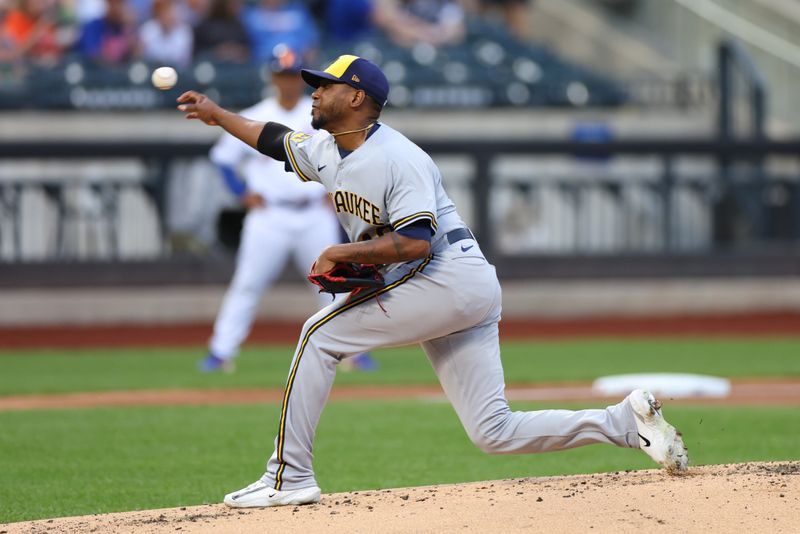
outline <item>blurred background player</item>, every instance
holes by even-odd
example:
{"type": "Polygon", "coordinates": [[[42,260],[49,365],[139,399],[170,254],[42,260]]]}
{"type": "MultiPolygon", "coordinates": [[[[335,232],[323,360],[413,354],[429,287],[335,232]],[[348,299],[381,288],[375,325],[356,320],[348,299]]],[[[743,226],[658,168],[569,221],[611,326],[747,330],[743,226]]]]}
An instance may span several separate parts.
{"type": "MultiPolygon", "coordinates": [[[[219,169],[228,187],[247,210],[242,231],[235,273],[215,322],[208,355],[198,364],[201,372],[231,371],[241,344],[249,334],[262,294],[280,275],[291,254],[299,273],[305,275],[322,250],[327,246],[341,242],[341,230],[322,185],[301,183],[294,174],[286,172],[282,163],[262,155],[230,135],[225,133],[211,149],[210,158],[219,169]]],[[[301,59],[286,47],[280,46],[270,66],[275,95],[241,112],[243,116],[256,120],[274,120],[308,133],[314,132],[310,124],[311,99],[304,94],[305,85],[300,75],[301,59]]],[[[352,367],[371,371],[376,365],[367,353],[358,357],[352,367]]],[[[331,303],[330,294],[319,294],[320,307],[331,303]]]]}

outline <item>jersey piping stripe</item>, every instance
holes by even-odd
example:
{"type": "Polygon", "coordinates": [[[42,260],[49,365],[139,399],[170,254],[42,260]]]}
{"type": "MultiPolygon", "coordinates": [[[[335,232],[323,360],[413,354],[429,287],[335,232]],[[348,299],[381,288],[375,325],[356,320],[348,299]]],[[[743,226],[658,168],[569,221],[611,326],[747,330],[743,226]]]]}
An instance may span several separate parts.
{"type": "Polygon", "coordinates": [[[295,377],[306,346],[311,335],[320,327],[342,313],[358,305],[401,285],[413,277],[416,273],[421,272],[429,264],[433,257],[432,253],[419,265],[397,281],[377,291],[364,296],[345,305],[335,310],[312,325],[304,336],[296,359],[289,376],[282,405],[276,458],[280,464],[276,474],[275,490],[280,490],[282,485],[282,477],[286,464],[283,460],[283,452],[285,437],[285,429],[289,399],[293,386],[295,377]]]}
{"type": "Polygon", "coordinates": [[[296,174],[299,176],[302,181],[307,182],[311,180],[302,172],[297,163],[292,151],[291,146],[289,139],[293,132],[290,132],[285,135],[284,140],[284,144],[286,153],[289,159],[291,165],[296,174]]]}
{"type": "Polygon", "coordinates": [[[415,214],[408,216],[392,224],[393,230],[396,230],[419,219],[430,219],[433,230],[436,231],[438,227],[435,217],[432,212],[420,212],[415,214]]]}

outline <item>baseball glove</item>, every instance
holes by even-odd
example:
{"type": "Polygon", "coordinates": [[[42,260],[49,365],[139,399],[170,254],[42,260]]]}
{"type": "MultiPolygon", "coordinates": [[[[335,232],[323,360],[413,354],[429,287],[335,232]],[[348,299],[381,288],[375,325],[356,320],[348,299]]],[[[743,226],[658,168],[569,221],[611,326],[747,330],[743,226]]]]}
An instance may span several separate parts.
{"type": "Polygon", "coordinates": [[[339,263],[326,272],[318,274],[308,274],[308,280],[320,288],[319,292],[328,292],[332,294],[343,293],[353,293],[352,297],[363,290],[383,288],[385,280],[375,264],[339,263]]]}

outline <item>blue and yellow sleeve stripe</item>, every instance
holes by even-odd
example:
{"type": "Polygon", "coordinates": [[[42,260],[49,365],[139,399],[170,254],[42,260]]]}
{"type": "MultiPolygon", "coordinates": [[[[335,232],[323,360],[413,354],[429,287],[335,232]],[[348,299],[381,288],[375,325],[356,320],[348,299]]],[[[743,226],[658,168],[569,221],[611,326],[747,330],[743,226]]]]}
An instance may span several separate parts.
{"type": "Polygon", "coordinates": [[[434,233],[438,227],[435,216],[432,212],[424,212],[420,212],[410,215],[392,223],[391,224],[393,230],[397,230],[414,222],[421,220],[429,220],[434,233]]]}
{"type": "Polygon", "coordinates": [[[292,150],[291,145],[290,138],[296,132],[288,132],[284,137],[284,146],[288,161],[292,169],[298,176],[302,181],[306,182],[311,181],[303,172],[300,168],[298,164],[295,156],[292,150]]]}

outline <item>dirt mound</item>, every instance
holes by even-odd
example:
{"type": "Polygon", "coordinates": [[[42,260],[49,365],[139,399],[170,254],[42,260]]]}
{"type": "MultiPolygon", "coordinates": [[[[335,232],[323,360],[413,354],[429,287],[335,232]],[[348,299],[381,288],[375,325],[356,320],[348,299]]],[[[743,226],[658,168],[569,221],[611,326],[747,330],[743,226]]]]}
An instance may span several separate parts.
{"type": "Polygon", "coordinates": [[[5,525],[0,530],[8,533],[79,532],[171,533],[296,532],[398,533],[403,532],[634,532],[638,534],[652,530],[720,532],[797,532],[800,521],[800,462],[779,462],[693,467],[686,476],[672,477],[656,470],[559,477],[530,478],[463,484],[329,494],[317,505],[254,510],[233,510],[218,504],[191,507],[55,519],[5,525]]]}

